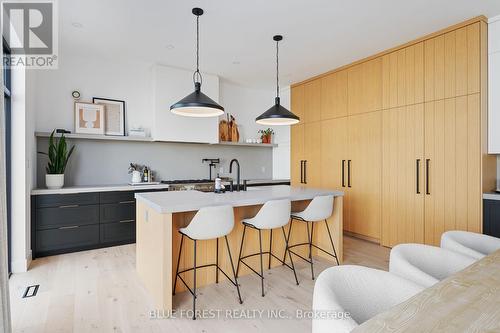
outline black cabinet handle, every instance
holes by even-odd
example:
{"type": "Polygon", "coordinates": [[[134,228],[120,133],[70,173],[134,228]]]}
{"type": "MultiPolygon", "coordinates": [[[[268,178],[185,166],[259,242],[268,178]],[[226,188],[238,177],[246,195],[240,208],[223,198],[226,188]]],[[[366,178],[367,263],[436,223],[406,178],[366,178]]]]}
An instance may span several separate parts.
{"type": "Polygon", "coordinates": [[[352,161],[350,160],[348,160],[348,186],[350,189],[351,185],[351,165],[352,161]]]}
{"type": "Polygon", "coordinates": [[[342,170],[342,175],[341,173],[342,181],[342,187],[345,187],[345,164],[346,160],[342,160],[342,166],[341,164],[342,170]]]}
{"type": "Polygon", "coordinates": [[[300,183],[302,184],[304,183],[303,172],[303,162],[305,161],[301,160],[300,163],[300,183]]]}
{"type": "Polygon", "coordinates": [[[307,184],[307,160],[304,160],[304,184],[307,184]]]}
{"type": "Polygon", "coordinates": [[[430,159],[426,159],[426,195],[430,195],[431,194],[430,191],[429,177],[430,167],[430,159]]]}
{"type": "Polygon", "coordinates": [[[419,159],[417,159],[416,162],[416,193],[419,194],[420,194],[420,164],[421,160],[419,159]]]}

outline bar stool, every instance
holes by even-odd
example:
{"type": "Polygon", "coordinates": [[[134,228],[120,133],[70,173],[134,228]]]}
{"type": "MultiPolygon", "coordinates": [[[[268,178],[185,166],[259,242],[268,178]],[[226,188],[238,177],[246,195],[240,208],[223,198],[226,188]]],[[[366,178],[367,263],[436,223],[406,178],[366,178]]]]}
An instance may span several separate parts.
{"type": "Polygon", "coordinates": [[[193,320],[196,320],[196,269],[215,266],[216,268],[216,283],[218,283],[218,274],[220,270],[232,284],[236,286],[240,304],[243,304],[241,296],[228,241],[227,236],[232,230],[234,226],[234,216],[233,207],[229,206],[219,206],[215,207],[200,208],[187,227],[179,229],[179,233],[182,235],[173,289],[174,296],[178,277],[193,296],[193,320]],[[198,240],[210,240],[216,238],[216,263],[206,264],[199,266],[196,263],[196,246],[198,240]],[[184,238],[185,236],[194,241],[194,267],[179,271],[179,266],[184,238]],[[218,261],[219,237],[224,237],[226,244],[233,275],[234,281],[219,267],[218,261]],[[180,274],[187,272],[193,270],[193,290],[189,287],[180,274]]]}
{"type": "Polygon", "coordinates": [[[241,222],[244,226],[238,261],[236,272],[236,276],[238,277],[240,265],[241,262],[261,278],[261,285],[262,297],[265,297],[264,290],[263,261],[263,254],[269,254],[268,269],[271,269],[271,257],[273,257],[284,265],[285,265],[293,271],[297,286],[299,284],[291,255],[289,254],[291,265],[289,265],[272,253],[272,243],[273,229],[281,228],[285,242],[285,254],[286,256],[288,245],[288,240],[285,233],[284,226],[288,223],[291,209],[291,204],[290,200],[272,200],[265,203],[261,208],[255,217],[249,219],[245,219],[241,222]],[[247,227],[258,230],[259,238],[260,252],[242,256],[242,252],[245,238],[246,229],[247,227]],[[270,231],[270,240],[269,251],[262,252],[262,237],[261,232],[266,229],[270,231]],[[260,273],[246,263],[245,263],[244,259],[255,256],[260,255],[260,273]]]}
{"type": "MultiPolygon", "coordinates": [[[[288,247],[288,251],[299,257],[309,263],[311,268],[312,279],[315,279],[314,274],[312,254],[312,246],[320,250],[336,259],[337,265],[339,265],[339,262],[327,220],[332,215],[333,209],[333,202],[334,198],[332,194],[325,196],[315,196],[303,212],[292,212],[291,215],[290,227],[288,233],[287,239],[290,240],[293,223],[295,221],[305,222],[307,231],[308,242],[295,244],[288,247]],[[315,222],[325,222],[331,244],[333,249],[333,254],[312,243],[314,227],[315,222]],[[302,246],[307,244],[309,247],[309,260],[289,249],[298,246],[302,246]],[[309,223],[311,223],[311,229],[309,232],[309,223]]],[[[286,252],[284,258],[285,260],[286,252]]]]}

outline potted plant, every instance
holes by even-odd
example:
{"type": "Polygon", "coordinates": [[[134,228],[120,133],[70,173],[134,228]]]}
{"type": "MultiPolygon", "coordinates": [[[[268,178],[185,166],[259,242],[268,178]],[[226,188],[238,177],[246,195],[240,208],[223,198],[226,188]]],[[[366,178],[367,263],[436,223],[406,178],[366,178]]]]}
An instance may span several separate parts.
{"type": "Polygon", "coordinates": [[[75,146],[72,146],[68,152],[67,147],[66,139],[63,133],[58,141],[56,138],[54,141],[54,135],[55,131],[53,131],[49,138],[49,142],[48,153],[42,152],[38,152],[41,154],[47,156],[49,160],[46,169],[46,184],[47,188],[52,189],[58,189],[63,187],[64,183],[64,172],[68,161],[72,154],[74,150],[75,146]]]}
{"type": "Polygon", "coordinates": [[[262,143],[269,144],[272,142],[272,136],[274,133],[273,129],[269,128],[268,128],[264,130],[259,130],[259,132],[261,135],[262,143]]]}

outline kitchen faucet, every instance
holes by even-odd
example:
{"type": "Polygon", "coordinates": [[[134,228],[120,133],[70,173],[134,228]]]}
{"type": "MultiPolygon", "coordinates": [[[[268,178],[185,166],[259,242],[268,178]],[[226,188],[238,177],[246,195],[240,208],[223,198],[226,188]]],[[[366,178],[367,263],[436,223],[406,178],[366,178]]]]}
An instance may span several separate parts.
{"type": "Polygon", "coordinates": [[[240,165],[238,160],[236,159],[232,159],[230,162],[229,169],[229,173],[232,173],[232,170],[233,162],[235,162],[237,166],[237,186],[236,184],[237,191],[240,191],[240,165]]]}
{"type": "Polygon", "coordinates": [[[215,159],[208,158],[204,158],[203,160],[202,158],[202,163],[209,162],[209,180],[212,180],[212,168],[215,168],[217,164],[220,164],[220,160],[219,158],[215,159]]]}

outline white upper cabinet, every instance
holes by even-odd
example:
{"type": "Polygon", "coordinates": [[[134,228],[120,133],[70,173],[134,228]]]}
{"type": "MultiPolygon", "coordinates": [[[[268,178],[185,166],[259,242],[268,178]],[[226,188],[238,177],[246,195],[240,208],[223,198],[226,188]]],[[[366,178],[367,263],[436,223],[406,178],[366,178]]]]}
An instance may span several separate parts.
{"type": "MultiPolygon", "coordinates": [[[[204,118],[195,118],[176,115],[170,112],[170,106],[194,91],[193,72],[191,71],[158,65],[153,67],[154,111],[154,120],[152,128],[152,136],[154,140],[159,141],[191,142],[196,143],[218,143],[218,117],[204,118]]],[[[218,103],[219,101],[219,77],[214,75],[203,74],[202,92],[218,103]]]]}
{"type": "Polygon", "coordinates": [[[492,154],[500,154],[500,16],[490,19],[488,27],[489,42],[488,67],[488,152],[492,154]]]}

